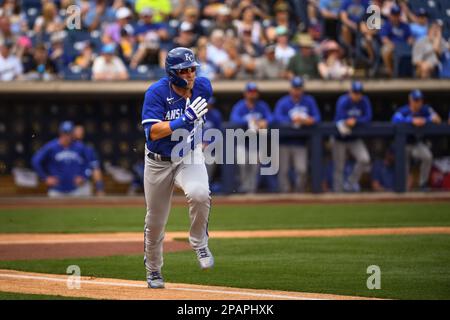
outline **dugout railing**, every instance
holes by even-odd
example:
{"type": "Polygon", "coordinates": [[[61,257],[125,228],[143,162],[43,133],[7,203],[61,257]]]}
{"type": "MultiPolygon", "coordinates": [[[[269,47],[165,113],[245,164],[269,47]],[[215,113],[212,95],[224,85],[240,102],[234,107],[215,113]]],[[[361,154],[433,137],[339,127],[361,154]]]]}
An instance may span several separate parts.
{"type": "MultiPolygon", "coordinates": [[[[406,149],[407,137],[413,135],[420,137],[450,136],[450,125],[444,124],[428,124],[420,128],[407,124],[395,124],[384,122],[373,122],[369,124],[357,125],[352,132],[353,136],[364,138],[383,138],[387,140],[391,140],[395,151],[395,192],[401,193],[406,191],[407,172],[406,171],[406,149]]],[[[314,193],[322,193],[323,162],[324,154],[323,143],[324,139],[339,134],[336,125],[332,122],[325,122],[306,128],[295,128],[288,126],[273,125],[269,129],[279,129],[279,134],[280,140],[287,137],[292,138],[306,139],[309,150],[309,163],[311,183],[311,191],[314,193]]],[[[236,171],[236,164],[224,164],[222,167],[222,181],[224,193],[229,194],[233,193],[234,187],[234,179],[236,171]]],[[[241,128],[245,130],[245,127],[237,126],[230,123],[225,123],[222,130],[241,128]]],[[[226,148],[223,148],[223,158],[226,159],[226,148]]]]}

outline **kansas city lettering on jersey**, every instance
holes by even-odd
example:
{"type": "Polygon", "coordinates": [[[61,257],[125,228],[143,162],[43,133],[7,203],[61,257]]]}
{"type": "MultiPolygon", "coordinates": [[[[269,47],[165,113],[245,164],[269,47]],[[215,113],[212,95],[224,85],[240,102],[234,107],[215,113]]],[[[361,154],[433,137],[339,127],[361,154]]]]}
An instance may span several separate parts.
{"type": "Polygon", "coordinates": [[[170,121],[179,118],[181,115],[181,109],[174,109],[172,110],[168,110],[165,116],[165,120],[168,121],[170,121]]]}
{"type": "Polygon", "coordinates": [[[73,161],[75,162],[82,163],[83,161],[79,154],[73,151],[68,150],[64,150],[56,154],[55,157],[56,161],[73,161]]]}

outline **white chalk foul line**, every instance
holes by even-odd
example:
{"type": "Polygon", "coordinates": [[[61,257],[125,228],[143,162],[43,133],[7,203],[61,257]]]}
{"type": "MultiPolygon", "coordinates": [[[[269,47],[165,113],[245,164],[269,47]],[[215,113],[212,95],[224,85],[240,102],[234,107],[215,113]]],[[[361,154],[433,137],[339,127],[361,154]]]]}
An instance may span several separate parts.
{"type": "MultiPolygon", "coordinates": [[[[297,300],[322,300],[324,299],[292,296],[286,295],[282,295],[259,293],[246,292],[232,291],[218,290],[208,289],[184,288],[171,288],[166,290],[173,290],[184,291],[197,292],[212,293],[233,295],[250,296],[264,298],[290,299],[297,300]]],[[[80,284],[104,285],[108,286],[129,287],[143,288],[147,288],[147,285],[142,284],[125,283],[111,282],[92,280],[80,280],[80,284]]],[[[67,282],[66,279],[55,278],[43,276],[15,275],[17,274],[0,274],[0,277],[9,278],[21,279],[40,280],[44,280],[56,282],[67,282]]]]}

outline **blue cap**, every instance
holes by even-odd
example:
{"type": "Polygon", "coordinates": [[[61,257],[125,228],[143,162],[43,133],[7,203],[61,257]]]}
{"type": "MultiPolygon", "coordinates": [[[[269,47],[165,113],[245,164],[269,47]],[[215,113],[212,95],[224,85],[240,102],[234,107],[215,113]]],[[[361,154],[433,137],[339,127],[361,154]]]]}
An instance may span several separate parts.
{"type": "Polygon", "coordinates": [[[394,5],[391,7],[390,14],[395,15],[397,15],[401,13],[401,9],[398,5],[394,5]]]}
{"type": "Polygon", "coordinates": [[[411,90],[410,97],[414,100],[422,100],[423,98],[423,94],[420,90],[416,89],[412,91],[411,90]]]}
{"type": "Polygon", "coordinates": [[[106,44],[102,47],[102,51],[100,51],[104,54],[114,54],[115,52],[115,44],[111,43],[110,44],[106,44]]]}
{"type": "Polygon", "coordinates": [[[304,83],[303,78],[302,78],[298,76],[294,77],[291,81],[291,86],[296,88],[303,87],[304,83]]]}
{"type": "Polygon", "coordinates": [[[74,125],[72,121],[65,121],[61,123],[59,127],[59,132],[62,133],[71,133],[73,131],[74,127],[74,125]]]}
{"type": "Polygon", "coordinates": [[[353,81],[351,87],[351,91],[354,92],[360,93],[363,92],[363,84],[359,81],[353,81]]]}
{"type": "Polygon", "coordinates": [[[418,9],[416,13],[419,16],[427,16],[428,14],[427,10],[424,8],[422,7],[418,9]]]}
{"type": "Polygon", "coordinates": [[[258,89],[257,84],[254,82],[248,82],[246,86],[246,91],[257,91],[258,89]]]}

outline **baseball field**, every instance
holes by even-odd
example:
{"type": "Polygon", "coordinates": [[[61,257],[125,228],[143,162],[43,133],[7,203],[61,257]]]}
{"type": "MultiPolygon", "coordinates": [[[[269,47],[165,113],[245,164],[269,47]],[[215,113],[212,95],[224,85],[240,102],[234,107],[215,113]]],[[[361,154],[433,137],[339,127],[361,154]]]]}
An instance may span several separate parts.
{"type": "Polygon", "coordinates": [[[447,194],[437,198],[423,197],[368,197],[359,194],[357,199],[342,196],[334,198],[306,198],[289,201],[263,196],[256,200],[243,198],[234,201],[218,198],[214,199],[209,222],[210,247],[216,258],[215,268],[203,273],[187,241],[189,224],[188,214],[182,198],[175,198],[169,221],[164,246],[164,263],[163,274],[167,283],[166,289],[154,290],[146,288],[143,260],[143,226],[145,211],[143,198],[108,198],[98,201],[83,200],[55,201],[28,199],[0,202],[0,299],[65,299],[80,298],[103,299],[350,299],[371,298],[394,299],[450,299],[450,198],[447,194]],[[68,266],[77,266],[81,272],[80,288],[70,289],[67,284],[72,275],[67,274],[68,266]],[[367,288],[373,276],[370,266],[379,267],[378,281],[379,288],[367,288]]]}

